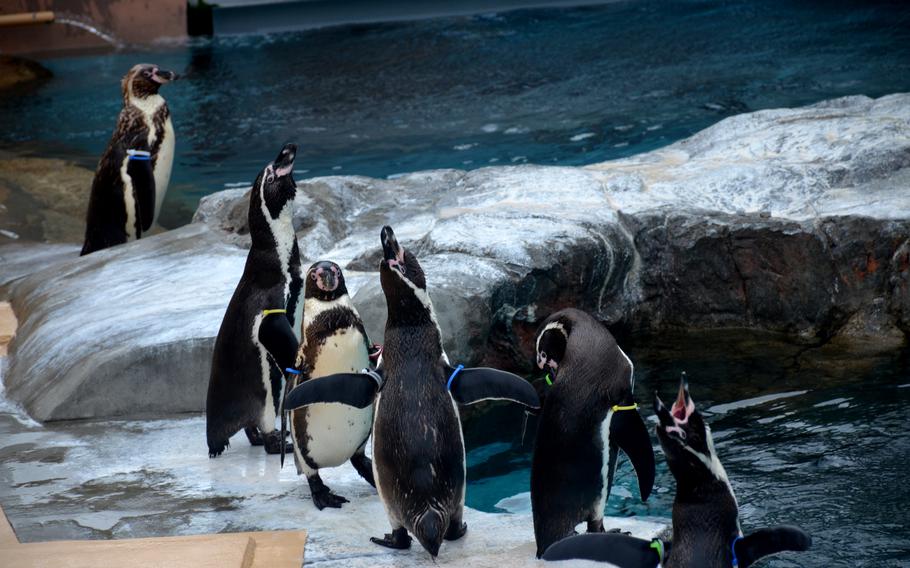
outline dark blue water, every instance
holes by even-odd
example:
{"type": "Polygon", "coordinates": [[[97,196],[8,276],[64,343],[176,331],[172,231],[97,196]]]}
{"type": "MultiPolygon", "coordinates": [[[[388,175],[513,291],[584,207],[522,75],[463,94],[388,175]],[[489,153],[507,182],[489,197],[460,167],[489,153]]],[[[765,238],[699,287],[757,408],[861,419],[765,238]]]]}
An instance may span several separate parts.
{"type": "Polygon", "coordinates": [[[277,35],[216,38],[142,51],[45,60],[56,76],[36,92],[0,97],[0,147],[21,153],[69,157],[93,166],[109,137],[120,106],[119,78],[134,62],[151,61],[186,74],[185,80],[166,88],[179,141],[171,188],[162,220],[167,227],[186,222],[198,199],[231,183],[249,182],[285,140],[300,143],[299,175],[361,174],[380,177],[407,171],[445,167],[468,168],[511,163],[586,164],[654,149],[689,135],[729,115],[762,108],[796,106],[842,95],[861,94],[876,96],[910,89],[910,13],[905,2],[690,1],[625,2],[575,9],[543,9],[392,24],[360,25],[277,35]]]}
{"type": "MultiPolygon", "coordinates": [[[[685,350],[677,350],[676,341],[662,340],[645,350],[631,349],[636,371],[636,396],[645,417],[652,417],[651,392],[659,390],[665,403],[674,400],[680,372],[687,371],[692,396],[714,432],[715,445],[738,499],[744,532],[775,524],[798,524],[812,534],[815,543],[809,552],[768,560],[767,567],[910,566],[910,486],[906,481],[910,459],[910,351],[905,350],[875,358],[848,354],[832,349],[821,355],[800,355],[792,348],[771,344],[750,349],[715,339],[702,342],[714,347],[701,349],[692,341],[685,350]]],[[[504,407],[467,423],[466,442],[469,452],[467,504],[482,510],[497,511],[499,500],[528,490],[534,431],[533,422],[523,448],[519,443],[522,412],[504,407]]],[[[605,526],[610,527],[609,516],[649,516],[670,518],[676,484],[653,435],[657,462],[656,489],[647,503],[641,503],[633,470],[627,461],[622,461],[606,513],[605,526]]]]}

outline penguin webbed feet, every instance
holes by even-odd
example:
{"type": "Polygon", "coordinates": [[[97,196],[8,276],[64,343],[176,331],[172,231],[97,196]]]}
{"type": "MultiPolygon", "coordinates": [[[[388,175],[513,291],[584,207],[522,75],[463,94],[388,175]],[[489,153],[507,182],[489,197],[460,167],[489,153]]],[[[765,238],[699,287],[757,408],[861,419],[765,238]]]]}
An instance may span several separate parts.
{"type": "Polygon", "coordinates": [[[219,457],[229,446],[229,441],[224,442],[215,444],[209,444],[209,458],[211,459],[219,457]]]}
{"type": "Polygon", "coordinates": [[[371,537],[370,541],[381,546],[394,549],[402,550],[409,549],[413,539],[408,535],[407,530],[403,527],[400,528],[393,530],[392,533],[386,533],[384,537],[385,538],[371,537]]]}
{"type": "Polygon", "coordinates": [[[341,508],[343,503],[347,503],[350,501],[342,496],[332,493],[326,486],[325,491],[318,493],[312,493],[312,499],[315,506],[320,510],[327,508],[341,508]]]}
{"type": "Polygon", "coordinates": [[[467,530],[467,524],[463,522],[453,523],[450,523],[445,534],[443,538],[448,541],[453,541],[457,540],[461,538],[466,534],[467,530]]]}
{"type": "Polygon", "coordinates": [[[263,444],[266,453],[272,455],[284,453],[293,453],[293,444],[285,440],[281,432],[274,430],[265,436],[263,444]]]}
{"type": "Polygon", "coordinates": [[[350,502],[345,497],[334,494],[323,482],[317,473],[307,478],[310,489],[312,501],[319,510],[323,510],[327,507],[332,508],[341,508],[343,503],[350,502]]]}

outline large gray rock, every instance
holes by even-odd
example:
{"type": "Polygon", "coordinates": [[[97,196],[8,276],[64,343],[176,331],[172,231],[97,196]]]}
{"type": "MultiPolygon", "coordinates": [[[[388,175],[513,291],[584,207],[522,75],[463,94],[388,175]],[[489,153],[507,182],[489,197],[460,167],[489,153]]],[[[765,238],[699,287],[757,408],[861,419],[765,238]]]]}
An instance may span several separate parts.
{"type": "MultiPolygon", "coordinates": [[[[485,363],[526,370],[535,328],[550,312],[569,305],[582,308],[621,328],[635,332],[745,328],[785,333],[806,345],[869,340],[878,347],[904,342],[910,321],[910,94],[879,98],[849,97],[795,110],[768,110],[730,118],[688,139],[654,152],[583,168],[527,166],[421,172],[386,180],[355,177],[317,178],[300,182],[294,222],[305,262],[329,258],[345,267],[350,287],[373,340],[381,340],[386,310],[375,272],[380,258],[379,228],[387,222],[422,261],[451,358],[467,364],[485,363]]],[[[10,394],[39,419],[202,409],[211,344],[241,268],[247,244],[246,190],[231,190],[204,198],[190,227],[64,263],[14,281],[10,295],[23,327],[11,346],[12,361],[5,381],[10,394]]]]}

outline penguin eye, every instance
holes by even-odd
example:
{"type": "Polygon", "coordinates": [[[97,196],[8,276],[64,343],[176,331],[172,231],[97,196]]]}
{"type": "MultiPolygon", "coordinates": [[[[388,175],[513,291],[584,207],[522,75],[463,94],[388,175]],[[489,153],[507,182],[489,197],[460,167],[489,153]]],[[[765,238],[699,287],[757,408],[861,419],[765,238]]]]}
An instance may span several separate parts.
{"type": "Polygon", "coordinates": [[[276,177],[272,174],[268,174],[266,182],[270,184],[274,182],[275,178],[276,177]]]}
{"type": "Polygon", "coordinates": [[[541,351],[540,354],[540,358],[547,360],[547,355],[545,351],[541,351]]]}
{"type": "Polygon", "coordinates": [[[317,280],[317,276],[315,272],[310,272],[310,276],[313,281],[317,280]]]}

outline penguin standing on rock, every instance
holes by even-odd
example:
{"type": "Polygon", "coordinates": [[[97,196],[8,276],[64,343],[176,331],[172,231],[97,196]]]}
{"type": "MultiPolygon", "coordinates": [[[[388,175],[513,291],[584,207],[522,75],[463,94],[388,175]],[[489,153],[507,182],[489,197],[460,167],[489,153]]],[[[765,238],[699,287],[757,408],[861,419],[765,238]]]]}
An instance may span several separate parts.
{"type": "Polygon", "coordinates": [[[688,385],[682,380],[676,401],[668,411],[655,392],[654,407],[659,421],[656,431],[671,471],[678,485],[673,508],[672,541],[666,542],[659,539],[647,540],[617,534],[579,535],[562,540],[550,547],[543,556],[545,560],[581,559],[608,562],[621,568],[652,568],[659,565],[668,568],[747,568],[762,557],[784,551],[805,551],[811,546],[811,537],[798,527],[782,526],[761,529],[744,536],[739,523],[737,501],[724,469],[716,454],[711,431],[696,408],[689,394],[688,385]]]}
{"type": "Polygon", "coordinates": [[[93,182],[87,217],[86,235],[81,255],[140,238],[157,220],[168,185],[174,157],[175,136],[167,104],[159,92],[160,87],[176,79],[177,75],[151,64],[140,64],[133,67],[122,79],[123,107],[119,116],[116,129],[98,165],[93,182]]]}
{"type": "Polygon", "coordinates": [[[266,453],[280,453],[285,443],[275,426],[281,391],[281,370],[293,365],[299,342],[294,331],[295,317],[303,284],[298,247],[292,220],[296,184],[292,175],[296,146],[287,143],[273,163],[268,164],[255,180],[250,195],[249,220],[251,247],[241,279],[230,301],[215,343],[206,407],[207,439],[210,457],[216,457],[226,449],[230,437],[243,428],[252,445],[264,445],[266,453]]]}
{"type": "Polygon", "coordinates": [[[432,303],[427,293],[425,274],[416,257],[399,244],[391,227],[382,228],[381,239],[384,257],[380,265],[380,279],[388,310],[381,367],[381,372],[343,373],[305,382],[287,395],[285,405],[288,409],[328,402],[340,402],[363,409],[374,403],[373,442],[373,470],[377,489],[392,526],[392,533],[371,541],[384,546],[399,549],[410,548],[410,531],[433,557],[437,556],[442,540],[458,540],[468,529],[462,521],[465,495],[465,450],[457,404],[469,404],[487,399],[510,400],[535,409],[540,405],[533,387],[520,377],[495,369],[451,367],[443,350],[441,335],[432,303]]]}
{"type": "Polygon", "coordinates": [[[611,490],[619,448],[629,457],[637,475],[642,501],[647,499],[654,484],[655,464],[650,437],[632,396],[634,384],[633,365],[604,325],[588,314],[576,309],[565,309],[550,316],[541,324],[536,341],[536,364],[555,378],[545,397],[538,426],[531,471],[531,499],[538,558],[553,543],[573,533],[576,525],[586,520],[588,532],[604,532],[603,513],[611,490]]]}
{"type": "MultiPolygon", "coordinates": [[[[370,366],[370,345],[362,321],[349,296],[341,268],[333,262],[321,261],[312,265],[307,273],[304,295],[304,316],[301,334],[302,338],[295,366],[302,371],[290,385],[294,387],[306,381],[316,381],[326,375],[348,372],[357,372],[370,366]]],[[[331,492],[317,473],[320,468],[336,467],[349,460],[358,472],[368,483],[375,486],[371,461],[365,456],[364,449],[372,427],[373,407],[358,408],[339,404],[316,404],[290,412],[291,435],[298,474],[306,474],[313,502],[319,510],[328,507],[339,507],[348,500],[331,492]]],[[[281,417],[284,432],[285,417],[281,417]]]]}

